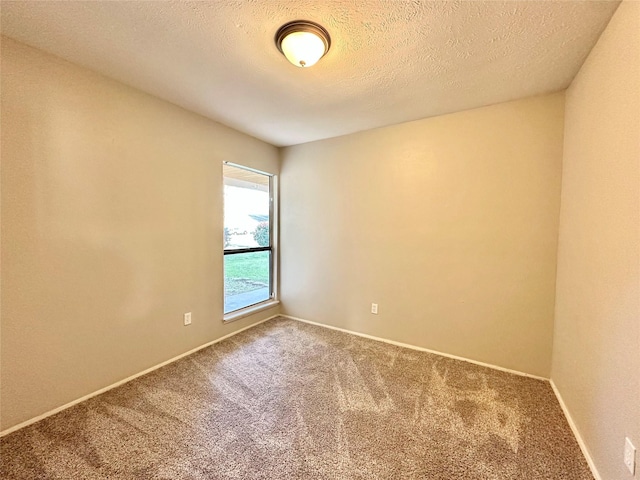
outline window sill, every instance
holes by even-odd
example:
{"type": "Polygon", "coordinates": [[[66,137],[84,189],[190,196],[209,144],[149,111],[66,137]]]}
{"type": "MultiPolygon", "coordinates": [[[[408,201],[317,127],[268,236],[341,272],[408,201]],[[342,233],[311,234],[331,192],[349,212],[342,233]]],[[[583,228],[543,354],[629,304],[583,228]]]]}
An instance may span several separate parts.
{"type": "Polygon", "coordinates": [[[229,323],[274,307],[280,303],[280,300],[270,299],[265,301],[224,315],[223,320],[224,323],[229,323]]]}

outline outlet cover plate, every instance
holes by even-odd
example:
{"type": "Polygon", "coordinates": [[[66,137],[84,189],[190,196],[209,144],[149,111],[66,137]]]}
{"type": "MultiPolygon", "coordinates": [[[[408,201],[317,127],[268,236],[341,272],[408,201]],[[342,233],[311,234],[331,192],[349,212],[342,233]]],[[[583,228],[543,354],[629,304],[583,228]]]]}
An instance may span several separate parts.
{"type": "Polygon", "coordinates": [[[633,476],[635,469],[636,453],[636,449],[629,438],[625,438],[624,462],[627,467],[633,476]]]}

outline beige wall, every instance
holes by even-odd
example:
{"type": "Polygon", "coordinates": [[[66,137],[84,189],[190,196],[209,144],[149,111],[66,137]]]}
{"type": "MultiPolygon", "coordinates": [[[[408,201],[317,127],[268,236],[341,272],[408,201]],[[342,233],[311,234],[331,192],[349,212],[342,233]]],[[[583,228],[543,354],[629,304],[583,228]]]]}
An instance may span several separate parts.
{"type": "Polygon", "coordinates": [[[5,38],[2,43],[2,273],[1,426],[2,430],[90,393],[276,312],[277,308],[228,325],[222,325],[222,209],[221,162],[225,159],[277,174],[278,149],[145,94],[5,38]],[[193,311],[193,325],[182,326],[182,314],[193,311]]]}
{"type": "Polygon", "coordinates": [[[281,296],[286,314],[547,377],[550,373],[563,132],[563,93],[517,101],[296,146],[283,149],[281,171],[281,296]],[[370,314],[371,302],[379,303],[379,315],[370,314]]]}
{"type": "Polygon", "coordinates": [[[640,137],[640,3],[623,2],[566,94],[565,136],[559,246],[556,313],[552,376],[603,479],[620,480],[632,478],[622,462],[624,437],[629,436],[640,447],[640,137]]]}

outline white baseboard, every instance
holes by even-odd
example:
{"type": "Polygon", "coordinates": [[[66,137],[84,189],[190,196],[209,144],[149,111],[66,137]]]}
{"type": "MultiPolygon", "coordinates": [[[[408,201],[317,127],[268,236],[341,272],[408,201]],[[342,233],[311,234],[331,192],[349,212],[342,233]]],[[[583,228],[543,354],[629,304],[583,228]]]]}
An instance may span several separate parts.
{"type": "Polygon", "coordinates": [[[582,437],[560,393],[553,380],[553,379],[548,380],[559,403],[569,425],[587,462],[592,474],[596,480],[603,480],[599,473],[582,437]]]}
{"type": "Polygon", "coordinates": [[[69,408],[73,406],[131,381],[137,378],[192,354],[200,350],[219,342],[274,318],[280,315],[274,315],[267,318],[237,330],[186,352],[131,376],[72,401],[66,404],[13,426],[0,432],[0,437],[2,437],[46,418],[69,408]]]}
{"type": "Polygon", "coordinates": [[[354,335],[373,340],[415,350],[429,353],[466,362],[485,367],[517,375],[545,381],[549,381],[548,378],[535,375],[490,364],[466,358],[433,350],[426,348],[399,342],[354,331],[324,324],[288,315],[280,314],[279,316],[302,322],[354,335]]]}

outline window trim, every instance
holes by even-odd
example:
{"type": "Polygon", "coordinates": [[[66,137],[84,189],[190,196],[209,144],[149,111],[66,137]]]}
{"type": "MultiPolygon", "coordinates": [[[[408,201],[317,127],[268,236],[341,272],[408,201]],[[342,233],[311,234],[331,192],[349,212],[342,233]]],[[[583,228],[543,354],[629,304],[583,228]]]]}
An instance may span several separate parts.
{"type": "Polygon", "coordinates": [[[229,323],[246,317],[275,307],[281,303],[278,299],[269,299],[262,302],[236,310],[223,315],[223,323],[229,323]]]}
{"type": "MultiPolygon", "coordinates": [[[[222,165],[226,165],[264,175],[269,178],[269,233],[270,245],[265,247],[251,247],[239,249],[225,249],[223,245],[223,260],[226,255],[266,251],[270,251],[270,263],[269,267],[270,289],[269,298],[260,302],[226,313],[224,313],[224,260],[223,263],[223,273],[222,277],[223,283],[222,295],[223,315],[223,323],[230,322],[267,309],[272,308],[280,303],[278,296],[278,247],[277,229],[278,221],[278,190],[277,175],[232,162],[224,161],[222,165]]],[[[224,187],[224,173],[223,175],[223,189],[224,187]]]]}

